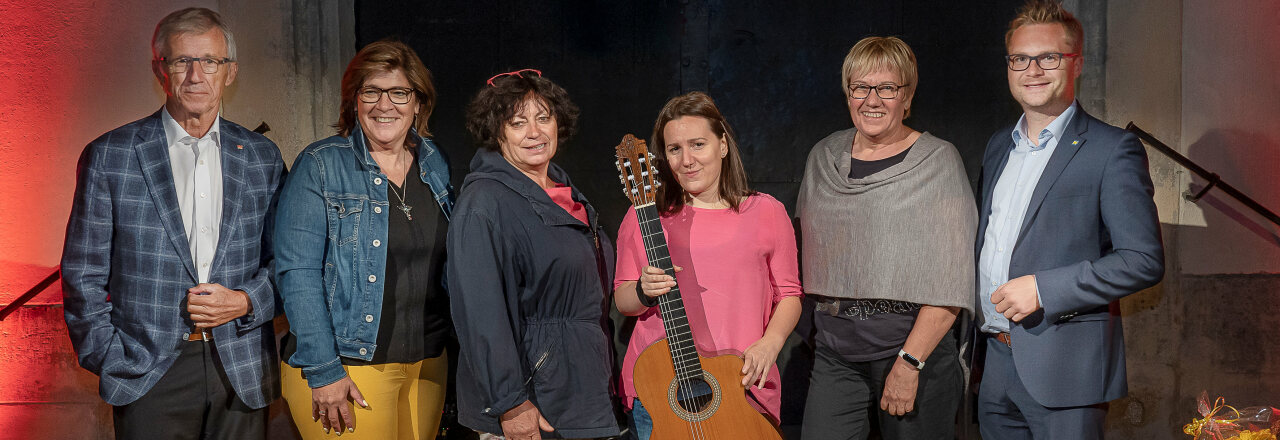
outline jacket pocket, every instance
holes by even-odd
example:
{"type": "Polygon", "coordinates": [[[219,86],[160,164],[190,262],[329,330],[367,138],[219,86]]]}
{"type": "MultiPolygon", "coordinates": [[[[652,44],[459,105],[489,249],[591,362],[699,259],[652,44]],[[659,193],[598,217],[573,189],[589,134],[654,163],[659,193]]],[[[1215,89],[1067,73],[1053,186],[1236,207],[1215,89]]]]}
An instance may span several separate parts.
{"type": "Polygon", "coordinates": [[[368,197],[346,197],[342,198],[333,198],[328,201],[329,205],[330,217],[335,220],[335,238],[339,246],[347,246],[358,242],[361,225],[362,214],[368,201],[368,197]]]}

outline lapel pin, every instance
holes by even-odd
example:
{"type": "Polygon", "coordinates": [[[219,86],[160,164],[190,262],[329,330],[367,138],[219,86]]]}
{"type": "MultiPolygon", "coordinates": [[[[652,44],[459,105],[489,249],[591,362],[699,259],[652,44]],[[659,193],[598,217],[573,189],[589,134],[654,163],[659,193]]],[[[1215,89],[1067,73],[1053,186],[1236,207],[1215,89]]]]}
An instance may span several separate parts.
{"type": "Polygon", "coordinates": [[[244,149],[243,145],[237,144],[237,149],[242,150],[244,149]]]}
{"type": "Polygon", "coordinates": [[[1079,144],[1079,140],[1073,140],[1072,145],[1077,145],[1079,144]]]}

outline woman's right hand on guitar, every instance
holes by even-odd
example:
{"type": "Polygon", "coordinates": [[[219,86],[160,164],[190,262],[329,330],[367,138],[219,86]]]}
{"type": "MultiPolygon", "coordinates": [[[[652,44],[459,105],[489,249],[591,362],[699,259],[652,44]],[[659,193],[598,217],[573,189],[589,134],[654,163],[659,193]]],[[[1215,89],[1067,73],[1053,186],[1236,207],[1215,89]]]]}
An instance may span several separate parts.
{"type": "MultiPolygon", "coordinates": [[[[676,281],[672,276],[666,275],[664,271],[654,266],[646,266],[643,270],[638,283],[642,294],[651,297],[656,297],[664,294],[670,291],[672,287],[676,286],[676,281]]],[[[674,266],[674,272],[680,272],[684,269],[678,266],[674,266]]]]}
{"type": "Polygon", "coordinates": [[[547,432],[555,431],[547,420],[541,416],[540,412],[531,401],[527,400],[521,404],[509,410],[502,415],[500,421],[504,437],[508,440],[537,440],[542,438],[539,430],[547,432]]]}
{"type": "Polygon", "coordinates": [[[347,376],[331,384],[312,389],[313,397],[313,418],[321,421],[327,435],[332,429],[340,435],[343,431],[354,432],[355,424],[353,409],[350,402],[354,401],[367,409],[368,405],[349,375],[347,376]]]}

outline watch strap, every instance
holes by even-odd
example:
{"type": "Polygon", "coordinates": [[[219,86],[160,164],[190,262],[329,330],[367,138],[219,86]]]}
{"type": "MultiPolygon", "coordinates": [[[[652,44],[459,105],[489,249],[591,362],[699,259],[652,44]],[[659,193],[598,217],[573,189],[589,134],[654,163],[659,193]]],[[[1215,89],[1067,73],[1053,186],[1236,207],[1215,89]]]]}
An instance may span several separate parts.
{"type": "Polygon", "coordinates": [[[900,350],[897,356],[918,370],[923,370],[925,362],[916,358],[904,350],[900,350]]]}

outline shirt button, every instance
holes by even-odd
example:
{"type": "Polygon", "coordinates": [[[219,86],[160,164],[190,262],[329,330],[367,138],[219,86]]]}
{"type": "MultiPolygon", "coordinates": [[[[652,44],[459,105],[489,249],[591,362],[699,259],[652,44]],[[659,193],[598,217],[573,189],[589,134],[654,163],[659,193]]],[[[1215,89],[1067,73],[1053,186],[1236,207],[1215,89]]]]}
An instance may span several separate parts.
{"type": "Polygon", "coordinates": [[[377,213],[381,213],[382,211],[381,207],[374,206],[374,212],[377,213]]]}
{"type": "Polygon", "coordinates": [[[376,184],[374,185],[379,185],[382,183],[382,179],[380,178],[376,178],[372,181],[376,184]]]}
{"type": "Polygon", "coordinates": [[[203,264],[202,262],[202,267],[208,267],[209,265],[209,263],[208,262],[204,262],[203,264]]]}
{"type": "Polygon", "coordinates": [[[202,198],[206,198],[206,193],[201,193],[200,196],[202,198]]]}
{"type": "Polygon", "coordinates": [[[198,164],[203,165],[205,164],[205,160],[199,160],[198,164]]]}
{"type": "Polygon", "coordinates": [[[376,239],[372,241],[372,245],[375,247],[379,247],[381,243],[381,241],[377,239],[376,239]]]}
{"type": "Polygon", "coordinates": [[[367,349],[365,348],[360,348],[359,350],[359,354],[362,355],[362,356],[367,354],[367,349]]]}
{"type": "Polygon", "coordinates": [[[992,286],[996,286],[1000,285],[995,281],[992,281],[991,284],[992,286]]]}
{"type": "Polygon", "coordinates": [[[202,233],[208,233],[208,228],[206,227],[202,227],[201,230],[202,233]]]}
{"type": "Polygon", "coordinates": [[[365,317],[365,321],[369,323],[372,323],[374,320],[374,316],[370,314],[367,314],[365,317]]]}
{"type": "Polygon", "coordinates": [[[1038,154],[1038,152],[1032,152],[1031,155],[1033,156],[1037,156],[1038,154]]]}
{"type": "Polygon", "coordinates": [[[1004,248],[1002,247],[998,247],[997,251],[1002,252],[1004,251],[1004,248]]]}
{"type": "Polygon", "coordinates": [[[377,278],[375,275],[369,275],[368,277],[368,281],[372,283],[375,282],[376,282],[377,278]]]}

